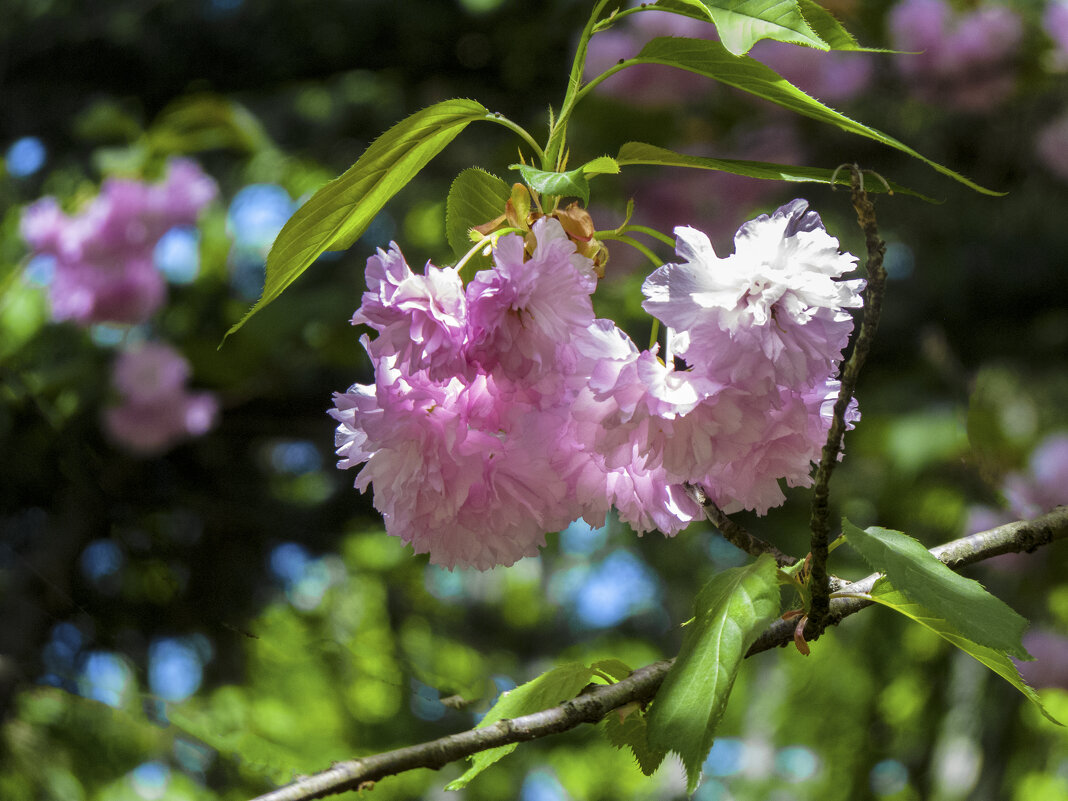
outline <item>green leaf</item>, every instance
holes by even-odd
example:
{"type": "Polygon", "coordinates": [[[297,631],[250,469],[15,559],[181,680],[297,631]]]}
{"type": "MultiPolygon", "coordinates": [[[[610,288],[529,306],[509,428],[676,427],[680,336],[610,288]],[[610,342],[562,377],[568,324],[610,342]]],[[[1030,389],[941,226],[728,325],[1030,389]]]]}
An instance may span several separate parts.
{"type": "Polygon", "coordinates": [[[589,161],[580,168],[584,174],[590,177],[601,174],[618,174],[620,171],[620,166],[614,158],[607,156],[602,156],[589,161]]]}
{"type": "Polygon", "coordinates": [[[868,50],[859,46],[856,40],[841,24],[831,12],[811,0],[799,0],[798,6],[801,12],[815,34],[833,50],[868,50]]]}
{"type": "Polygon", "coordinates": [[[772,39],[827,50],[828,46],[812,28],[799,8],[796,0],[703,0],[658,0],[656,6],[699,18],[709,19],[715,23],[720,39],[730,52],[739,55],[746,53],[760,39],[772,39]]]}
{"type": "Polygon", "coordinates": [[[607,658],[593,663],[590,667],[591,671],[602,673],[612,678],[617,682],[629,677],[633,672],[631,668],[619,659],[613,658],[607,658]]]}
{"type": "Polygon", "coordinates": [[[952,178],[981,193],[992,195],[1005,194],[984,188],[956,172],[929,159],[898,140],[841,114],[801,91],[768,67],[749,57],[732,55],[720,42],[686,38],[658,37],[646,44],[632,63],[662,64],[679,68],[709,77],[767,100],[796,113],[836,126],[845,131],[874,140],[921,160],[939,172],[952,178]]]}
{"type": "Polygon", "coordinates": [[[477,167],[472,167],[461,172],[453,182],[447,198],[446,209],[446,233],[449,244],[458,259],[466,254],[473,244],[468,235],[469,229],[490,221],[504,214],[506,203],[510,195],[510,186],[499,178],[477,167]]]}
{"type": "Polygon", "coordinates": [[[722,715],[738,671],[748,649],[767,625],[779,614],[780,603],[775,560],[768,555],[764,555],[748,566],[726,570],[714,576],[699,592],[695,602],[695,620],[686,628],[679,655],[656,695],[649,716],[648,743],[654,749],[677,752],[681,756],[689,777],[689,793],[696,788],[701,766],[711,747],[716,726],[722,715]]]}
{"type": "MultiPolygon", "coordinates": [[[[476,728],[483,728],[503,719],[510,719],[544,710],[576,696],[595,676],[593,669],[578,663],[571,663],[557,667],[526,683],[501,695],[500,699],[488,712],[476,728]]],[[[464,774],[446,786],[448,790],[462,789],[478,774],[516,748],[516,743],[481,751],[471,757],[472,765],[464,774]]]]}
{"type": "Polygon", "coordinates": [[[950,622],[917,603],[898,590],[884,577],[876,582],[870,595],[871,599],[906,616],[936,633],[998,674],[1033,702],[1046,718],[1057,725],[1063,725],[1046,710],[1036,692],[1024,682],[1013,662],[1004,652],[981,645],[961,635],[950,622]]]}
{"type": "Polygon", "coordinates": [[[959,575],[946,566],[917,540],[900,532],[877,527],[863,530],[843,519],[843,532],[848,542],[874,570],[884,573],[897,589],[941,619],[962,636],[982,646],[1009,653],[1021,659],[1032,659],[1020,641],[1028,622],[1002,601],[989,593],[977,582],[959,575]]]}
{"type": "Polygon", "coordinates": [[[606,717],[604,733],[609,741],[617,748],[629,747],[635,757],[642,772],[647,776],[652,775],[661,764],[666,755],[666,751],[652,748],[648,742],[647,715],[635,703],[610,712],[606,717]]]}
{"type": "Polygon", "coordinates": [[[266,279],[262,297],[226,335],[236,332],[251,316],[274,300],[325,251],[348,248],[357,240],[384,205],[471,122],[486,118],[489,113],[480,103],[465,99],[455,99],[437,103],[411,115],[379,136],[347,171],[318,190],[289,220],[276,238],[266,262],[266,279]]]}
{"type": "Polygon", "coordinates": [[[181,706],[175,705],[167,707],[167,722],[178,730],[240,763],[244,768],[262,775],[277,784],[282,784],[309,770],[312,766],[301,760],[301,756],[284,746],[266,739],[247,725],[238,725],[224,715],[220,715],[211,709],[197,709],[190,703],[181,706]]]}
{"type": "Polygon", "coordinates": [[[589,187],[583,167],[565,172],[543,171],[527,165],[513,164],[508,168],[518,170],[528,185],[533,189],[543,194],[559,196],[570,196],[580,198],[584,204],[588,203],[589,195],[589,187]]]}
{"type": "MultiPolygon", "coordinates": [[[[640,165],[674,166],[722,171],[760,179],[831,184],[835,172],[829,169],[740,160],[699,157],[681,154],[654,145],[638,142],[628,142],[621,146],[615,161],[621,166],[640,165]]],[[[893,182],[887,182],[893,192],[915,196],[930,202],[935,200],[893,182]]],[[[879,181],[866,181],[866,190],[872,193],[886,192],[886,187],[879,181]]],[[[848,171],[840,170],[835,181],[836,185],[850,186],[850,177],[848,171]]]]}

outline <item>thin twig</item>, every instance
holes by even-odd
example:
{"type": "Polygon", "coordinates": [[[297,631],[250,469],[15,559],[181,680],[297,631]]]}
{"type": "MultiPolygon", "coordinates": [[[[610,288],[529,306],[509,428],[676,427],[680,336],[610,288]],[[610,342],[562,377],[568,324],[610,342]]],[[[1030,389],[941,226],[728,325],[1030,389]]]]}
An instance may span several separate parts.
{"type": "Polygon", "coordinates": [[[830,478],[842,449],[842,442],[846,428],[845,416],[854,393],[858,377],[875,335],[879,320],[886,279],[883,261],[886,246],[879,235],[874,208],[863,188],[861,171],[857,165],[850,165],[853,203],[859,224],[865,234],[867,253],[866,271],[868,276],[864,300],[864,312],[859,332],[852,351],[841,372],[841,384],[826,442],[823,448],[815,480],[810,524],[811,534],[811,583],[812,597],[808,630],[818,637],[828,613],[830,589],[826,567],[830,534],[828,497],[830,478]]]}
{"type": "Polygon", "coordinates": [[[685,487],[688,495],[702,507],[707,518],[723,535],[730,543],[752,556],[758,556],[764,553],[769,553],[774,557],[780,568],[797,564],[798,559],[781,551],[775,546],[753,535],[745,528],[727,516],[707,495],[699,485],[687,484],[685,487]]]}
{"type": "MultiPolygon", "coordinates": [[[[326,771],[298,779],[291,784],[258,797],[252,801],[307,801],[346,791],[367,788],[382,778],[417,768],[439,769],[449,763],[491,748],[535,739],[572,729],[583,723],[596,723],[611,711],[629,703],[653,698],[675,660],[656,662],[637,670],[629,677],[615,684],[598,686],[550,709],[459,733],[421,744],[338,763],[326,771]]],[[[1016,522],[950,542],[932,549],[932,553],[954,570],[1002,554],[1014,552],[1031,552],[1056,540],[1068,539],[1068,507],[1062,506],[1034,520],[1016,522]]],[[[779,619],[771,624],[748,651],[747,657],[793,642],[796,621],[779,619]]],[[[827,623],[832,625],[872,603],[857,598],[835,598],[830,600],[827,623]]],[[[841,592],[864,594],[869,592],[880,574],[872,575],[842,587],[841,592]]]]}

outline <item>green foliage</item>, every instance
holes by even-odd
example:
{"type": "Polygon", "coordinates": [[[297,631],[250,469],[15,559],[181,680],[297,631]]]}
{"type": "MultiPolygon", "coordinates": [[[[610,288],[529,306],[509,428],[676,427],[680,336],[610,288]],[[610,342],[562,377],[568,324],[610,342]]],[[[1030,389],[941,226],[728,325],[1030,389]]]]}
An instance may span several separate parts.
{"type": "Polygon", "coordinates": [[[446,233],[449,244],[457,258],[462,257],[473,245],[468,233],[472,228],[500,217],[504,212],[505,205],[510,195],[510,187],[503,180],[477,167],[472,167],[461,172],[451,185],[446,204],[446,233]]]}
{"type": "MultiPolygon", "coordinates": [[[[500,698],[484,717],[477,728],[483,728],[504,719],[510,719],[544,710],[575,696],[598,675],[597,668],[573,663],[559,666],[516,688],[502,694],[500,698]]],[[[516,743],[479,752],[471,758],[472,765],[463,775],[449,784],[446,789],[459,790],[466,786],[472,779],[498,760],[515,750],[516,743]]]]}
{"type": "Polygon", "coordinates": [[[759,634],[779,613],[780,603],[776,564],[770,556],[764,555],[748,566],[726,570],[714,576],[698,593],[694,607],[694,619],[685,630],[682,646],[675,663],[658,692],[649,715],[648,743],[655,750],[676,751],[686,766],[690,793],[696,788],[702,764],[712,745],[717,724],[722,716],[732,687],[746,653],[759,634]]]}
{"type": "Polygon", "coordinates": [[[924,607],[962,636],[988,648],[1007,652],[1021,659],[1031,659],[1020,640],[1028,622],[1003,602],[989,593],[976,581],[963,577],[951,570],[925,548],[919,541],[900,532],[877,527],[862,530],[843,519],[843,532],[848,542],[874,570],[884,573],[897,589],[924,607]]]}
{"type": "Polygon", "coordinates": [[[659,0],[656,6],[675,10],[688,16],[714,22],[720,39],[732,55],[746,54],[756,42],[762,39],[770,39],[827,50],[829,46],[812,28],[800,9],[796,0],[753,0],[710,2],[706,0],[659,0]]]}
{"type": "Polygon", "coordinates": [[[617,748],[629,748],[633,754],[642,773],[647,776],[651,776],[663,762],[667,752],[650,746],[648,740],[648,716],[635,702],[619,709],[613,711],[605,718],[604,727],[605,736],[617,748]]]}
{"type": "MultiPolygon", "coordinates": [[[[639,142],[627,142],[621,146],[615,161],[621,166],[639,165],[672,166],[714,170],[760,179],[793,182],[806,182],[849,186],[849,176],[846,171],[836,171],[828,169],[741,160],[701,157],[682,154],[650,144],[639,142]]],[[[931,199],[893,182],[889,182],[889,187],[893,192],[912,195],[931,201],[931,199]]],[[[880,193],[888,190],[880,181],[871,181],[866,188],[870,193],[880,193]]]]}
{"type": "Polygon", "coordinates": [[[364,153],[351,168],[315,193],[288,221],[277,237],[266,261],[266,280],[261,298],[226,335],[234,333],[253,315],[274,300],[325,251],[348,248],[357,240],[386,202],[405,186],[423,167],[473,121],[485,119],[489,113],[482,105],[472,100],[456,99],[437,103],[411,115],[382,134],[364,153]]]}
{"type": "Polygon", "coordinates": [[[979,192],[990,195],[1004,194],[983,187],[952,170],[928,158],[896,139],[851,119],[816,100],[795,87],[770,68],[747,56],[736,56],[719,42],[677,37],[658,37],[646,44],[632,63],[661,64],[681,68],[716,80],[767,100],[791,111],[837,127],[847,132],[868,138],[917,158],[939,172],[979,192]]]}
{"type": "Polygon", "coordinates": [[[855,37],[844,28],[831,12],[811,0],[799,0],[798,7],[814,33],[832,50],[869,50],[859,46],[855,37]]]}
{"type": "Polygon", "coordinates": [[[564,172],[543,171],[528,165],[514,164],[509,168],[518,170],[528,185],[533,189],[543,194],[562,197],[577,197],[585,203],[589,202],[589,187],[586,175],[582,167],[564,172]]]}
{"type": "MultiPolygon", "coordinates": [[[[881,577],[876,583],[870,595],[871,600],[894,610],[936,633],[941,637],[974,658],[1007,681],[1033,703],[1049,721],[1063,726],[1048,712],[1035,691],[1023,681],[1018,670],[1005,652],[978,643],[962,635],[953,622],[943,616],[933,612],[911,599],[910,595],[895,588],[890,580],[881,577]]],[[[976,611],[976,618],[980,619],[980,613],[976,611]]]]}

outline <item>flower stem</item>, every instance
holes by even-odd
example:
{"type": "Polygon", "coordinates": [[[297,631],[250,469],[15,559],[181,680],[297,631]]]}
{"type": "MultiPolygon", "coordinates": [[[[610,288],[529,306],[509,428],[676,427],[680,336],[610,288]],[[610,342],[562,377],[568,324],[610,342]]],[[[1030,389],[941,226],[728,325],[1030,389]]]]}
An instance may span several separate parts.
{"type": "Polygon", "coordinates": [[[542,157],[542,169],[548,171],[556,171],[566,140],[566,127],[575,106],[584,94],[582,90],[582,79],[589,42],[594,32],[598,19],[608,0],[598,0],[580,36],[563,103],[558,114],[551,127],[549,139],[542,157]]]}
{"type": "Polygon", "coordinates": [[[654,268],[659,268],[664,262],[649,248],[631,237],[615,231],[602,231],[594,233],[594,237],[599,240],[618,241],[628,245],[634,248],[643,254],[654,266],[654,268]]]}

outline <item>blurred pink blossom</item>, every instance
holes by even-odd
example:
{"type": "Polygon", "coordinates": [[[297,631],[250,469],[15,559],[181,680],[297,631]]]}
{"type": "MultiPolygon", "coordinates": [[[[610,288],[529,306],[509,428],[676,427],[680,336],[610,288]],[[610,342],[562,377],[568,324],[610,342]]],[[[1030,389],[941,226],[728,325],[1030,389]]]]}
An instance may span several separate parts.
{"type": "Polygon", "coordinates": [[[182,159],[170,162],[164,182],[154,185],[114,178],[105,180],[98,195],[81,213],[68,217],[53,197],[44,197],[26,209],[21,220],[21,234],[36,254],[47,254],[55,259],[55,274],[49,290],[53,319],[72,320],[84,326],[96,322],[137,323],[146,320],[163,302],[166,295],[165,279],[153,264],[153,249],[162,235],[175,226],[193,224],[200,210],[215,197],[217,186],[194,162],[182,159]]]}
{"type": "Polygon", "coordinates": [[[1003,490],[1013,514],[1024,519],[1033,518],[1063,504],[1068,504],[1068,432],[1049,435],[1033,451],[1026,471],[1010,473],[1005,479],[1003,490]]]}
{"type": "Polygon", "coordinates": [[[1016,77],[1013,63],[1023,36],[1022,22],[1014,12],[1003,6],[989,5],[964,14],[957,14],[942,0],[902,0],[889,13],[890,38],[893,48],[909,52],[896,57],[898,68],[918,96],[930,103],[946,103],[958,109],[979,112],[990,110],[1009,97],[1015,89],[1016,77]]]}
{"type": "MultiPolygon", "coordinates": [[[[653,38],[665,36],[696,38],[715,38],[715,28],[712,24],[681,15],[653,10],[632,15],[614,27],[596,34],[590,41],[586,61],[584,79],[589,80],[599,75],[621,60],[636,57],[644,45],[653,38]]],[[[598,89],[598,93],[612,96],[626,102],[655,108],[679,104],[708,93],[715,84],[701,76],[663,65],[643,64],[626,68],[605,81],[598,89]]]]}
{"type": "Polygon", "coordinates": [[[1027,683],[1036,688],[1057,687],[1068,690],[1068,638],[1062,634],[1046,630],[1033,630],[1025,633],[1023,637],[1023,647],[1034,657],[1033,661],[1014,661],[1022,677],[1027,683]]]}
{"type": "Polygon", "coordinates": [[[874,72],[871,54],[860,52],[826,51],[770,40],[760,40],[748,54],[771,68],[806,93],[828,103],[840,103],[850,100],[866,90],[871,83],[874,72]]]}
{"type": "Polygon", "coordinates": [[[1050,0],[1046,7],[1043,17],[1043,25],[1044,29],[1054,44],[1055,51],[1053,57],[1054,66],[1059,69],[1068,69],[1068,0],[1050,0]]]}
{"type": "Polygon", "coordinates": [[[1066,111],[1039,130],[1035,143],[1036,153],[1049,170],[1061,179],[1068,181],[1068,111],[1066,111]]]}
{"type": "Polygon", "coordinates": [[[104,428],[116,443],[135,454],[152,455],[163,452],[184,439],[203,435],[214,425],[218,411],[218,403],[212,392],[190,393],[185,389],[191,373],[188,361],[170,346],[160,343],[146,343],[120,353],[113,367],[112,382],[120,397],[120,402],[104,410],[104,428]]]}

